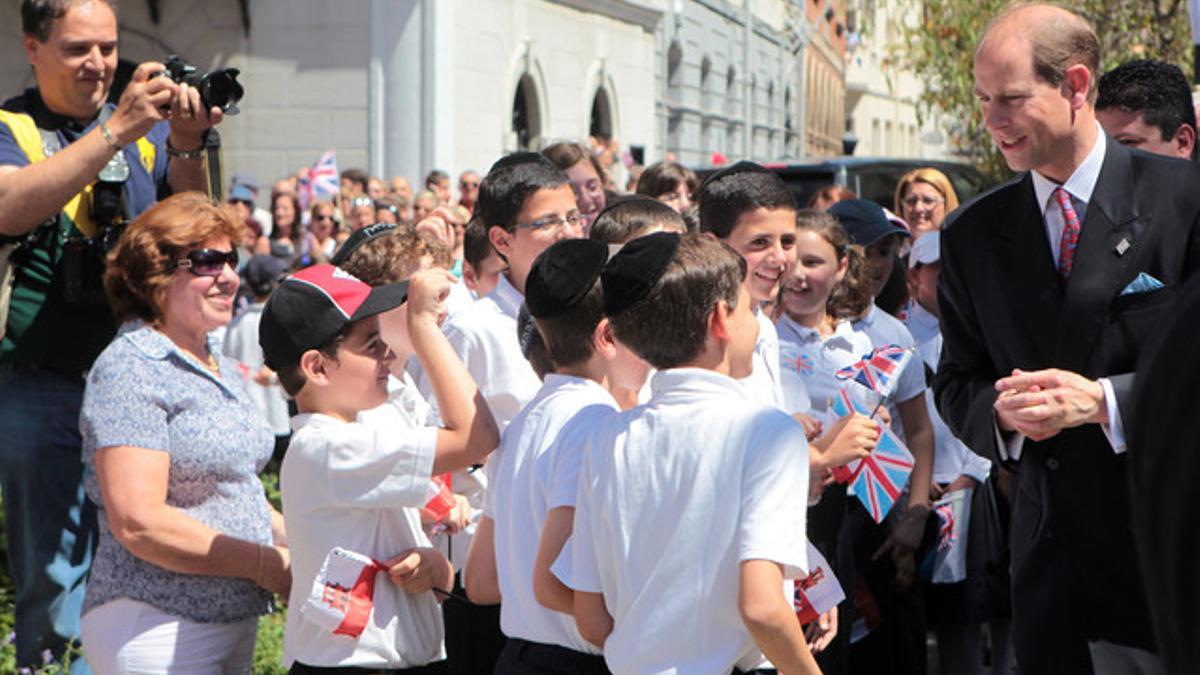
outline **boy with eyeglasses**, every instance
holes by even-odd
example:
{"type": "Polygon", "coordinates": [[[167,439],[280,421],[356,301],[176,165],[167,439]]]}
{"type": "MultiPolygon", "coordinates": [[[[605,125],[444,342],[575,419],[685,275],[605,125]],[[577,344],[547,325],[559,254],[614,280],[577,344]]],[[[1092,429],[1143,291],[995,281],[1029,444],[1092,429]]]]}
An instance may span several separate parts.
{"type": "MultiPolygon", "coordinates": [[[[445,334],[483,394],[501,431],[536,394],[542,383],[520,350],[516,321],[524,297],[525,282],[535,257],[556,241],[582,237],[581,219],[569,181],[563,172],[537,153],[513,153],[495,162],[481,183],[475,216],[485,227],[491,246],[509,263],[492,292],[454,314],[444,326],[445,334]]],[[[445,608],[450,673],[492,672],[503,642],[497,609],[453,603],[445,608]]],[[[482,508],[486,481],[481,471],[455,473],[451,481],[455,491],[468,497],[476,509],[482,508]]],[[[457,569],[464,565],[474,526],[445,539],[445,550],[457,569]]],[[[414,375],[422,394],[429,398],[424,372],[414,375]]]]}

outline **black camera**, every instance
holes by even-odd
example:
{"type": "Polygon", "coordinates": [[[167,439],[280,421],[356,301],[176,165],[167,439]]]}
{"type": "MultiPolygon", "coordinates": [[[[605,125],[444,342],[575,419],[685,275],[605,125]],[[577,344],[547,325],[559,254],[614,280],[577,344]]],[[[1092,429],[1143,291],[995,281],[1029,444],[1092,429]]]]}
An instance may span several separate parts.
{"type": "Polygon", "coordinates": [[[244,96],[244,88],[236,79],[240,73],[239,69],[233,68],[216,69],[205,73],[199,73],[196,67],[188,63],[177,55],[170,55],[165,63],[165,69],[158,74],[168,77],[174,82],[191,86],[198,90],[206,111],[215,105],[227,115],[235,115],[239,112],[236,105],[244,96]]]}

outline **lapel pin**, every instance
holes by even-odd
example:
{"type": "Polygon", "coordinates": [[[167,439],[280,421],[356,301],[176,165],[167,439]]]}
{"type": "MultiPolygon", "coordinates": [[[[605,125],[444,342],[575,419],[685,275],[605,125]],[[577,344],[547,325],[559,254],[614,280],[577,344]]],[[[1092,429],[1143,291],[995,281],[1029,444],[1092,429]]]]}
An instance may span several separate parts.
{"type": "Polygon", "coordinates": [[[1116,252],[1118,256],[1122,256],[1131,246],[1130,241],[1126,238],[1122,238],[1115,248],[1115,252],[1116,252]]]}

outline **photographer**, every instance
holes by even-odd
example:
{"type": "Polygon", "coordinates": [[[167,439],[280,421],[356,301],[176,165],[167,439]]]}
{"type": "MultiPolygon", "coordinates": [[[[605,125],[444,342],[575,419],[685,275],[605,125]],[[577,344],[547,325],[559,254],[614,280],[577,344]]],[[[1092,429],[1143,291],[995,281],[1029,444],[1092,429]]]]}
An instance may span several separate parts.
{"type": "MultiPolygon", "coordinates": [[[[0,114],[0,247],[10,252],[11,280],[0,274],[11,297],[0,353],[0,487],[3,495],[11,573],[17,587],[16,628],[17,659],[20,666],[40,666],[44,649],[58,657],[79,634],[79,613],[95,538],[95,510],[83,494],[79,415],[85,372],[114,335],[115,325],[100,284],[104,256],[127,223],[168,192],[206,188],[202,147],[207,129],[221,120],[220,109],[204,110],[197,89],[158,75],[163,64],[141,63],[116,106],[106,103],[117,62],[116,0],[22,0],[23,46],[37,85],[3,104],[0,114]]],[[[81,659],[71,670],[87,672],[81,659]]]]}

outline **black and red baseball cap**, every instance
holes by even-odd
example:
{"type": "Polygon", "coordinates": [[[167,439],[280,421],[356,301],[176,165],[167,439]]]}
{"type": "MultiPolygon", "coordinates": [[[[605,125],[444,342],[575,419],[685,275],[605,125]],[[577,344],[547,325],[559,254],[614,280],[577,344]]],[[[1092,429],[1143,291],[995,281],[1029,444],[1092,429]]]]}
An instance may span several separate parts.
{"type": "Polygon", "coordinates": [[[259,340],[267,367],[276,370],[296,364],[304,352],[321,347],[355,322],[401,306],[407,297],[408,281],[373,288],[342,269],[328,263],[305,268],[286,278],[269,296],[260,322],[259,340]]]}

